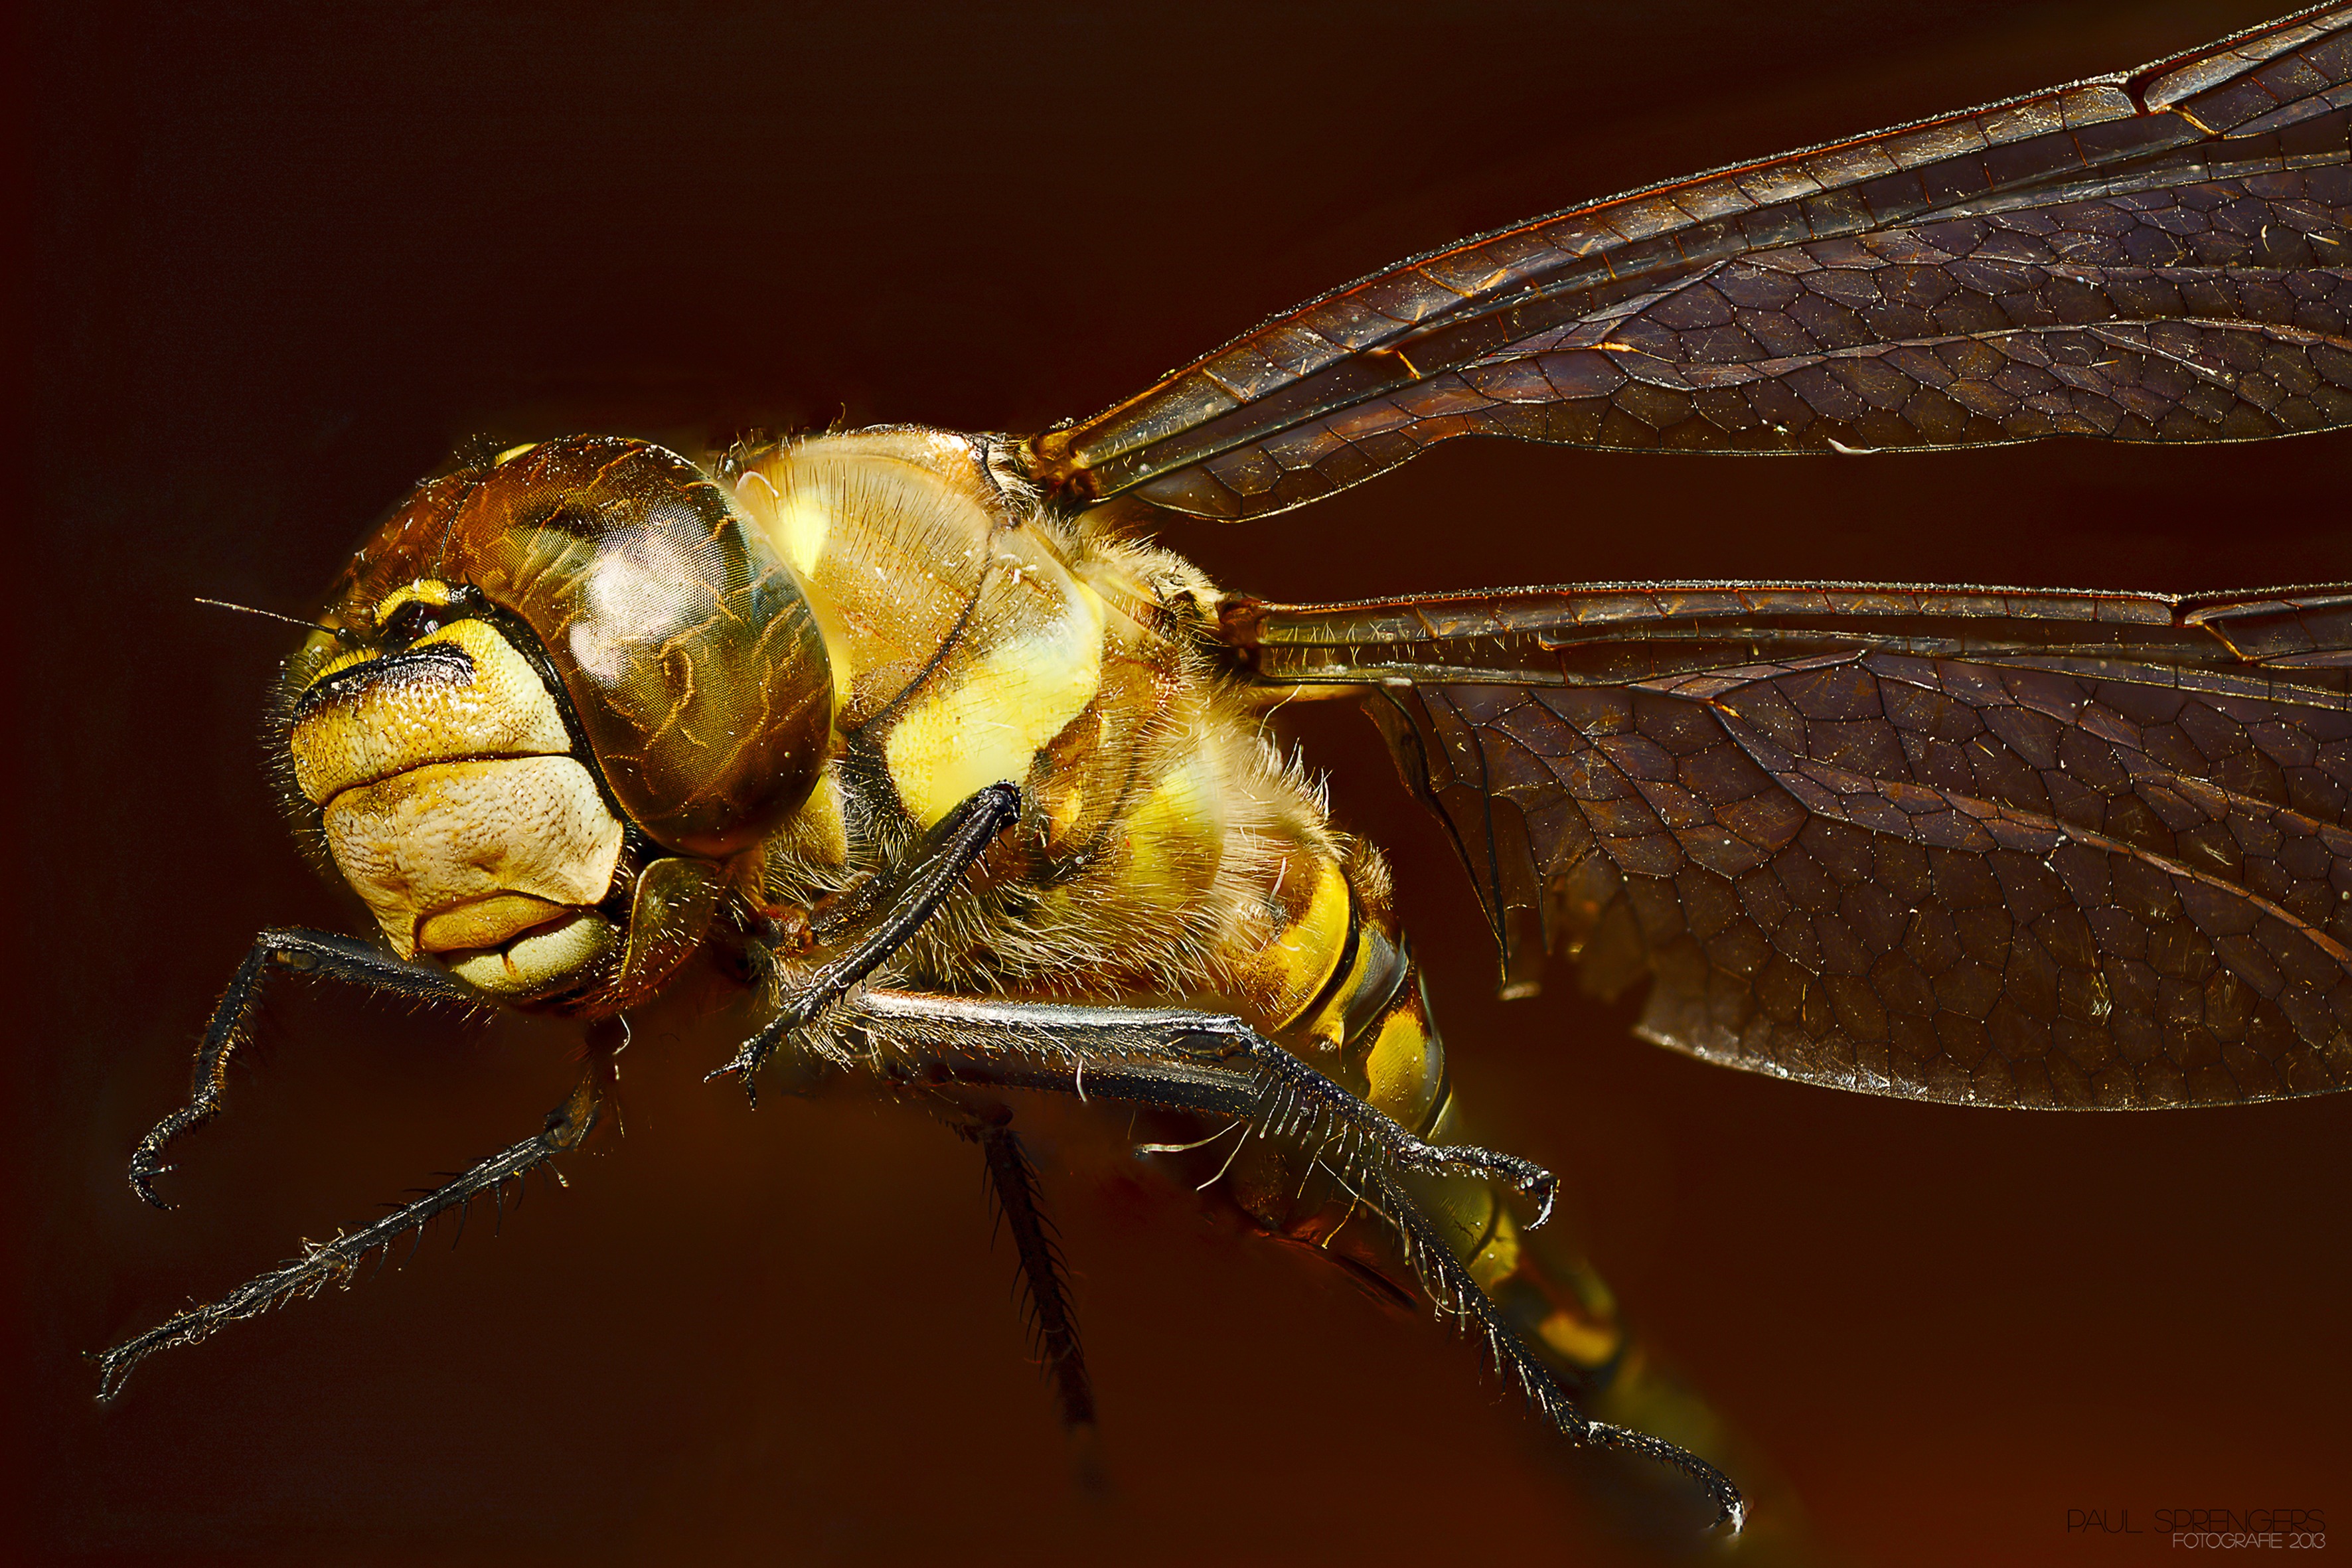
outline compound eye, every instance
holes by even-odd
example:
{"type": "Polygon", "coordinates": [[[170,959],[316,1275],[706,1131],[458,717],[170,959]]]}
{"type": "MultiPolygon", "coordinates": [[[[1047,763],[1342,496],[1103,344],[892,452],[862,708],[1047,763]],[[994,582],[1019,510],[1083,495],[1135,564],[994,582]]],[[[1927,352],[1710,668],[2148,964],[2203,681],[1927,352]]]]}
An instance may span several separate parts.
{"type": "Polygon", "coordinates": [[[383,625],[381,635],[385,648],[394,650],[404,649],[440,628],[448,617],[448,607],[413,599],[399,605],[383,625]]]}

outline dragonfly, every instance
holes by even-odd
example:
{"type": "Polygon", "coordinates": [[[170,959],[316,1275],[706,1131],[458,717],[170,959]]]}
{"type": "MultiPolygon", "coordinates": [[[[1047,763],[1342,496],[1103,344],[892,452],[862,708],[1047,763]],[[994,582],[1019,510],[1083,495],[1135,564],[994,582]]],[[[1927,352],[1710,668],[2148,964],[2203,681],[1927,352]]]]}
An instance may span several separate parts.
{"type": "MultiPolygon", "coordinates": [[[[2345,595],[2323,587],[2206,597],[1788,583],[1608,584],[1306,606],[1231,594],[1129,538],[1138,521],[1255,520],[1318,500],[1460,434],[1645,450],[1858,453],[2074,437],[2162,442],[2267,439],[2348,422],[2345,13],[2318,10],[2139,70],[1659,187],[1448,247],[1314,300],[1094,419],[1015,439],[905,428],[741,445],[701,467],[641,444],[585,437],[474,456],[420,489],[355,560],[288,673],[283,727],[310,841],[378,917],[383,940],[264,932],[208,1035],[195,1098],[142,1144],[133,1179],[151,1196],[164,1147],[217,1110],[220,1076],[270,972],[320,972],[417,998],[616,1016],[714,942],[777,1005],[730,1069],[749,1083],[779,1048],[877,1067],[965,1114],[1017,1233],[1038,1235],[1017,1143],[967,1088],[1066,1089],[1205,1116],[1257,1137],[1257,1167],[1218,1167],[1266,1228],[1326,1248],[1361,1213],[1391,1276],[1469,1321],[1565,1436],[1665,1459],[1738,1518],[1737,1493],[1703,1459],[1583,1409],[1610,1396],[1624,1343],[1597,1290],[1535,1245],[1549,1177],[1517,1157],[1454,1142],[1444,1051],[1375,856],[1338,840],[1278,767],[1253,764],[1238,722],[1304,695],[1360,696],[1470,870],[1512,994],[1532,994],[1557,956],[1604,992],[1646,982],[1645,1035],[1709,1059],[1846,1089],[1973,1104],[2129,1108],[2232,1102],[2333,1091],[2350,1071],[2338,904],[2345,595]],[[556,874],[520,885],[424,887],[382,871],[415,817],[480,822],[518,799],[572,812],[556,874]],[[681,693],[754,689],[808,697],[763,710],[723,778],[706,761],[729,716],[677,718],[681,693]],[[399,738],[400,715],[435,691],[517,707],[517,728],[399,738]],[[685,682],[642,660],[599,676],[596,651],[700,639],[722,682],[685,682]],[[1071,885],[1132,923],[1024,948],[1071,885]],[[625,626],[595,605],[681,571],[705,598],[625,626]],[[1181,916],[1230,893],[1244,917],[1189,927],[1181,916]],[[409,775],[436,767],[475,782],[428,799],[409,775]],[[1182,952],[1112,939],[1173,921],[1182,952]],[[727,559],[698,578],[693,538],[720,538],[727,559]],[[888,596],[861,604],[851,573],[878,566],[888,596]],[[1152,731],[1194,701],[1181,738],[1152,731]],[[712,630],[755,628],[751,655],[712,630]]],[[[595,1124],[593,1073],[546,1129],[437,1193],[110,1353],[109,1373],[331,1279],[394,1237],[573,1147],[595,1124]]],[[[1048,1321],[1067,1292],[1025,1244],[1024,1272],[1048,1321]]],[[[1051,1356],[1075,1420],[1083,1373],[1067,1345],[1051,1356]]]]}

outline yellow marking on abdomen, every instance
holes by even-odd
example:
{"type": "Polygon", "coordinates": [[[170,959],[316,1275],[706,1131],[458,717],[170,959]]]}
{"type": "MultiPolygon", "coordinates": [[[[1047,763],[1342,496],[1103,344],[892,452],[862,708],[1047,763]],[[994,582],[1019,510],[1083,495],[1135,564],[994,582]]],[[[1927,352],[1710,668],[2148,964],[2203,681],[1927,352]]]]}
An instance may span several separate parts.
{"type": "Polygon", "coordinates": [[[1386,930],[1364,910],[1358,892],[1350,910],[1351,937],[1339,963],[1320,994],[1325,1000],[1300,1022],[1302,1031],[1342,1050],[1353,1044],[1359,1057],[1370,1050],[1370,1041],[1361,1037],[1374,1016],[1365,1014],[1368,1006],[1382,1010],[1411,969],[1386,930]],[[1355,1038],[1350,1040],[1350,1018],[1356,1019],[1355,1038]]]}
{"type": "Polygon", "coordinates": [[[1521,1260],[1521,1245],[1518,1230],[1508,1213],[1502,1209],[1500,1197],[1489,1198],[1495,1205],[1491,1227],[1483,1243],[1463,1259],[1466,1268],[1482,1290],[1490,1291],[1518,1269],[1521,1260]]]}
{"type": "Polygon", "coordinates": [[[1443,1048],[1428,1027],[1415,990],[1408,990],[1381,1021],[1380,1031],[1365,1061],[1369,1102],[1406,1127],[1419,1127],[1441,1090],[1444,1075],[1443,1048]]]}
{"type": "Polygon", "coordinates": [[[1604,1366],[1616,1357],[1624,1342],[1623,1329],[1612,1321],[1600,1321],[1580,1316],[1563,1307],[1555,1307],[1536,1328],[1537,1336],[1547,1346],[1577,1366],[1591,1368],[1604,1366]]]}
{"type": "Polygon", "coordinates": [[[1350,895],[1347,879],[1335,861],[1319,854],[1315,859],[1316,886],[1304,912],[1276,935],[1259,963],[1259,972],[1271,983],[1272,995],[1265,1010],[1277,1028],[1287,1027],[1321,992],[1345,953],[1350,914],[1350,895]]]}

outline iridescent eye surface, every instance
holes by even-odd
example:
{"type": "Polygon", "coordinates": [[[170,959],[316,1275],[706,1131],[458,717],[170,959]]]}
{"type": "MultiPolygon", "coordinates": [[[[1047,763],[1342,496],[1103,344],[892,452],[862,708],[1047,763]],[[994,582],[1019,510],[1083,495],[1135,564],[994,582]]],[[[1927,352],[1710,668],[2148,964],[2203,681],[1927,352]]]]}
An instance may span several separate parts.
{"type": "MultiPolygon", "coordinates": [[[[833,688],[822,637],[800,582],[719,487],[685,458],[646,442],[578,437],[532,447],[491,468],[469,469],[423,486],[360,552],[331,602],[359,615],[408,582],[442,583],[524,624],[566,697],[615,802],[656,844],[688,854],[719,858],[753,845],[804,799],[831,744],[833,688]]],[[[405,647],[469,608],[416,599],[396,605],[380,628],[385,647],[405,647]]],[[[288,679],[303,679],[299,658],[288,679]]]]}

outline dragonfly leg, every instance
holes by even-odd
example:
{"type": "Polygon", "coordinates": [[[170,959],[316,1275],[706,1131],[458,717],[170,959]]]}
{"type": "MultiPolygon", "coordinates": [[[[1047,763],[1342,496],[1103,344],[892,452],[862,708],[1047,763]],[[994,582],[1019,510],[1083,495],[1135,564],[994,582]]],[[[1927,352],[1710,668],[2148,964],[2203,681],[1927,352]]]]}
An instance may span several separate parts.
{"type": "Polygon", "coordinates": [[[1028,1324],[1040,1367],[1053,1384],[1057,1415],[1071,1441],[1076,1479],[1087,1490],[1099,1490],[1104,1483],[1091,1380],[1084,1360],[1057,1231],[1043,1210],[1035,1168],[1013,1125],[1013,1111],[1000,1097],[942,1082],[928,1081],[917,1086],[951,1131],[981,1150],[984,1179],[997,1220],[1013,1236],[1028,1324]]]}
{"type": "Polygon", "coordinates": [[[1371,1124],[1381,1114],[1358,1100],[1359,1115],[1328,1106],[1328,1096],[1355,1098],[1325,1079],[1327,1093],[1302,1079],[1312,1068],[1283,1067],[1270,1045],[1233,1018],[1191,1012],[1000,1001],[875,990],[858,996],[850,1015],[896,1071],[937,1081],[1053,1091],[1225,1117],[1282,1137],[1309,1134],[1322,1114],[1363,1133],[1369,1155],[1340,1165],[1362,1202],[1394,1226],[1435,1308],[1478,1338],[1541,1416],[1573,1443],[1633,1454],[1675,1469],[1701,1489],[1735,1533],[1744,1521],[1745,1504],[1731,1481],[1696,1455],[1645,1434],[1591,1419],[1485,1293],[1405,1183],[1408,1172],[1499,1176],[1549,1195],[1549,1177],[1534,1183],[1510,1156],[1424,1145],[1400,1128],[1382,1135],[1371,1124]]]}
{"type": "Polygon", "coordinates": [[[940,1114],[958,1136],[980,1149],[985,1178],[998,1219],[1013,1240],[1029,1323],[1041,1366],[1053,1384],[1058,1417],[1078,1446],[1080,1481],[1092,1486],[1101,1479],[1093,1444],[1096,1413],[1091,1381],[1085,1363],[1058,1237],[1042,1205],[1035,1169],[1012,1124],[1013,1111],[999,1100],[951,1088],[926,1085],[928,1091],[947,1102],[940,1114]]]}
{"type": "Polygon", "coordinates": [[[1323,1130],[1335,1146],[1325,1162],[1342,1171],[1360,1165],[1501,1182],[1538,1203],[1534,1226],[1549,1215],[1557,1193],[1557,1178],[1534,1161],[1472,1145],[1433,1145],[1235,1017],[1191,1010],[1105,1007],[947,996],[877,990],[866,994],[857,1007],[887,1045],[903,1038],[1010,1057],[1039,1058],[1072,1068],[1075,1091],[1083,1094],[1107,1065],[1227,1068],[1256,1091],[1246,1119],[1278,1138],[1323,1130]]]}
{"type": "Polygon", "coordinates": [[[1075,1433],[1096,1426],[1094,1397],[1069,1298],[1066,1271],[1058,1242],[1039,1202],[1036,1173],[1024,1145],[1009,1124],[971,1128],[963,1132],[982,1152],[988,1181],[1006,1228],[1014,1241],[1038,1349],[1055,1390],[1058,1413],[1065,1426],[1075,1433]]]}
{"type": "Polygon", "coordinates": [[[111,1399],[139,1362],[157,1351],[201,1342],[226,1323],[257,1316],[287,1300],[313,1296],[330,1282],[348,1287],[368,1254],[385,1251],[400,1237],[453,1209],[462,1212],[474,1197],[488,1194],[496,1203],[508,1184],[519,1182],[559,1154],[578,1147],[598,1123],[611,1079],[609,1055],[594,1052],[593,1038],[591,1068],[567,1099],[548,1115],[541,1131],[486,1159],[419,1198],[356,1230],[341,1233],[325,1243],[307,1244],[302,1255],[241,1285],[215,1300],[182,1311],[163,1323],[92,1357],[100,1370],[100,1399],[111,1399]]]}
{"type": "Polygon", "coordinates": [[[1000,784],[980,790],[954,809],[929,832],[887,883],[862,893],[842,920],[840,934],[824,944],[829,950],[782,1001],[774,1015],[741,1046],[732,1058],[708,1077],[738,1076],[756,1103],[756,1073],[790,1032],[816,1020],[901,948],[940,908],[970,868],[1019,816],[1022,809],[1018,787],[1000,784]]]}
{"type": "Polygon", "coordinates": [[[168,1143],[218,1113],[230,1058],[247,1039],[258,1011],[265,982],[274,970],[336,980],[418,1001],[467,1003],[473,999],[453,977],[439,970],[403,961],[362,941],[331,933],[292,928],[259,932],[217,1005],[198,1047],[189,1102],[163,1119],[139,1143],[131,1162],[130,1181],[140,1198],[159,1208],[171,1208],[153,1190],[153,1180],[173,1168],[162,1159],[168,1143]]]}

